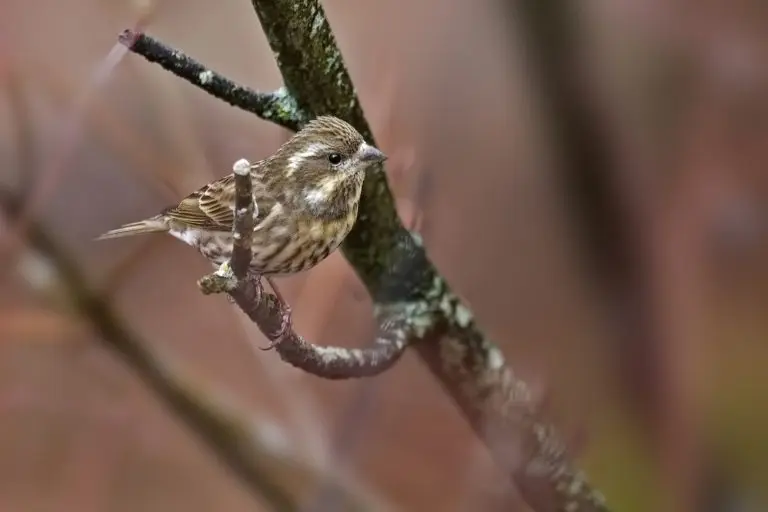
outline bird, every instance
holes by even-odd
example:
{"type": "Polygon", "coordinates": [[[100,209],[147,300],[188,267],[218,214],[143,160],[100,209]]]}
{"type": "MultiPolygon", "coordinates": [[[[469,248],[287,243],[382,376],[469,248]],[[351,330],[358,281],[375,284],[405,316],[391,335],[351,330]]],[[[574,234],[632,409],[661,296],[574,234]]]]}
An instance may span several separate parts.
{"type": "MultiPolygon", "coordinates": [[[[249,171],[251,177],[254,206],[254,225],[251,244],[252,256],[248,271],[269,281],[285,313],[282,326],[270,348],[276,344],[290,327],[290,308],[273,285],[269,277],[290,275],[311,269],[337,249],[351,230],[356,220],[365,176],[372,170],[380,169],[387,157],[381,150],[366,142],[361,134],[347,122],[332,116],[319,116],[309,122],[270,156],[251,165],[249,171]]],[[[229,261],[232,254],[235,199],[235,185],[234,172],[199,188],[174,205],[164,209],[157,215],[110,230],[96,238],[102,240],[158,232],[167,233],[197,250],[216,268],[229,261]]]]}

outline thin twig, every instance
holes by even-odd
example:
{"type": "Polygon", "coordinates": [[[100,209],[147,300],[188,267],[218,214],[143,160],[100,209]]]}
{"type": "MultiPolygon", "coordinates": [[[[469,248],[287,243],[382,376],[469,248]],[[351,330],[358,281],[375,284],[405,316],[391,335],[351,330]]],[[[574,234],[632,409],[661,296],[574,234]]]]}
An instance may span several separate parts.
{"type": "Polygon", "coordinates": [[[267,120],[294,131],[307,121],[307,115],[297,108],[291,96],[282,88],[270,93],[260,92],[238,84],[207,67],[178,50],[171,48],[151,36],[126,28],[117,39],[131,51],[160,66],[215,97],[220,99],[231,105],[255,114],[261,118],[267,120]]]}
{"type": "Polygon", "coordinates": [[[409,339],[402,325],[390,311],[382,321],[380,334],[371,348],[357,349],[318,346],[307,341],[291,327],[281,335],[284,313],[282,304],[274,295],[265,292],[259,276],[248,272],[248,268],[252,255],[251,244],[253,229],[253,218],[255,207],[251,191],[250,164],[244,158],[233,165],[236,189],[235,220],[233,227],[234,248],[231,261],[222,265],[219,270],[200,279],[198,285],[205,294],[228,293],[241,309],[261,330],[273,344],[283,360],[307,372],[329,379],[341,379],[363,377],[376,375],[390,368],[400,357],[408,345],[409,339]]]}

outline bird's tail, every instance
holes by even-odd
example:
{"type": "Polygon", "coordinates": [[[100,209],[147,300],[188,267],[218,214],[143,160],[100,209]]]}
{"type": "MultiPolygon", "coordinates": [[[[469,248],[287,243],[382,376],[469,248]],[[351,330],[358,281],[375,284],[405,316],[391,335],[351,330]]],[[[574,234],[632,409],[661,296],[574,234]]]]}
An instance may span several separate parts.
{"type": "Polygon", "coordinates": [[[115,229],[109,231],[97,237],[96,240],[103,240],[148,233],[168,231],[169,227],[166,221],[161,216],[157,216],[145,220],[129,223],[115,229]]]}

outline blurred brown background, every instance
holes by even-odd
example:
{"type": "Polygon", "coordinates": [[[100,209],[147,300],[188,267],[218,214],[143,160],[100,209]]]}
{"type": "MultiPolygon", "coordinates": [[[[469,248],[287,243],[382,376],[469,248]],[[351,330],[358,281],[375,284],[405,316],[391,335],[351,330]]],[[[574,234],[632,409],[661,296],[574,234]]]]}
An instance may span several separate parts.
{"type": "MultiPolygon", "coordinates": [[[[559,120],[546,115],[548,89],[525,34],[521,4],[505,0],[478,1],[330,0],[323,2],[379,144],[391,156],[387,171],[405,223],[415,222],[436,265],[472,306],[481,325],[499,343],[515,370],[546,396],[578,459],[616,511],[656,511],[670,500],[700,510],[757,510],[768,503],[768,353],[766,209],[768,174],[768,9],[762,2],[720,0],[689,2],[591,0],[575,10],[579,46],[565,93],[579,95],[591,109],[585,118],[602,127],[598,142],[610,159],[609,172],[589,178],[607,183],[611,207],[602,207],[552,134],[559,120]]],[[[2,0],[0,9],[0,181],[38,200],[34,213],[116,306],[126,324],[252,417],[258,439],[276,454],[344,475],[374,506],[388,510],[525,510],[446,394],[413,354],[373,381],[327,382],[290,368],[273,353],[255,353],[250,345],[266,341],[224,298],[202,297],[194,281],[210,269],[200,256],[169,237],[155,236],[97,244],[91,238],[111,227],[147,216],[209,180],[229,172],[234,160],[264,158],[289,136],[285,131],[226,105],[133,54],[113,63],[108,56],[120,30],[143,20],[146,31],[238,81],[267,91],[280,85],[280,77],[249,1],[2,0]]],[[[86,322],[73,315],[48,264],[13,241],[11,225],[4,221],[0,310],[0,511],[266,510],[179,421],[136,380],[129,367],[98,343],[86,322]]],[[[306,275],[280,281],[293,306],[297,330],[319,344],[364,346],[373,336],[369,298],[338,253],[306,275]]],[[[334,510],[332,491],[318,487],[302,493],[302,501],[318,510],[334,510]]]]}

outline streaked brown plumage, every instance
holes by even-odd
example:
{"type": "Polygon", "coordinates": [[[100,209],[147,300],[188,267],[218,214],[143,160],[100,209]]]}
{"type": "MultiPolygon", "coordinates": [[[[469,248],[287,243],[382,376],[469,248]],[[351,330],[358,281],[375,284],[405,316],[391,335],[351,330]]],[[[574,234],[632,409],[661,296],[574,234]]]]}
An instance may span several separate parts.
{"type": "MultiPolygon", "coordinates": [[[[339,246],[351,229],[356,219],[365,171],[377,167],[386,157],[382,152],[366,143],[361,135],[348,123],[334,117],[324,116],[311,121],[288,141],[273,155],[253,165],[251,171],[256,212],[252,248],[251,271],[265,276],[290,274],[309,269],[324,259],[339,246]]],[[[228,260],[232,249],[232,226],[234,219],[234,175],[230,174],[197,190],[175,205],[148,219],[128,224],[101,235],[99,240],[152,232],[166,232],[196,248],[216,266],[228,260]]]]}

